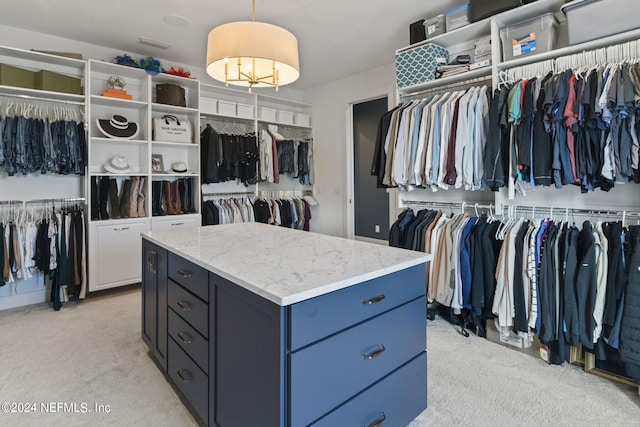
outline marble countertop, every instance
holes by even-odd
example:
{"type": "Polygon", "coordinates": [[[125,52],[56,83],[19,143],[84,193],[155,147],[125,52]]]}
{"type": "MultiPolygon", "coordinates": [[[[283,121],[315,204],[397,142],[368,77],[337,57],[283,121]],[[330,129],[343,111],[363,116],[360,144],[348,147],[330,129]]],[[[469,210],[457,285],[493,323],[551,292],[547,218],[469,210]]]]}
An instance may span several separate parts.
{"type": "Polygon", "coordinates": [[[281,306],[289,305],[353,285],[374,278],[424,263],[432,258],[429,254],[380,245],[258,223],[242,223],[149,232],[142,233],[143,237],[160,246],[281,306]]]}

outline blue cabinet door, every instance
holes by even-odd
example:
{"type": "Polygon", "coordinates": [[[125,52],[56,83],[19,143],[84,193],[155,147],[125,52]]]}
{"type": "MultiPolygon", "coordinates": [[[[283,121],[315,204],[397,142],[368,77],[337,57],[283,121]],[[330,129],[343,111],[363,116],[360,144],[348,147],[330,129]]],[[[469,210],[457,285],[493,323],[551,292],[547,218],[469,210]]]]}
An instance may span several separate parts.
{"type": "Polygon", "coordinates": [[[211,384],[214,388],[210,393],[210,409],[215,402],[215,413],[210,418],[209,426],[238,427],[258,426],[263,427],[276,427],[284,425],[285,401],[284,379],[286,374],[284,363],[285,347],[284,318],[284,308],[211,273],[210,275],[211,291],[216,293],[211,298],[216,307],[210,314],[210,365],[209,372],[212,378],[211,384]]]}
{"type": "Polygon", "coordinates": [[[162,248],[143,239],[142,250],[142,326],[142,337],[145,342],[162,368],[166,371],[167,367],[167,251],[162,248]]]}

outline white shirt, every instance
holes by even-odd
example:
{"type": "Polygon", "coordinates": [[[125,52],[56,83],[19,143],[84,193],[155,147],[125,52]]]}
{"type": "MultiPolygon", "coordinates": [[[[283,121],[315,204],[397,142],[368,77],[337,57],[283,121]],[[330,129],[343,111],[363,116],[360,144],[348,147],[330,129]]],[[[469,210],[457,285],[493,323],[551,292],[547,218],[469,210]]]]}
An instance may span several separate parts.
{"type": "Polygon", "coordinates": [[[605,301],[607,282],[608,268],[608,241],[602,230],[602,222],[599,220],[594,228],[594,237],[596,252],[596,298],[593,315],[596,325],[593,334],[593,343],[597,343],[601,335],[602,331],[603,320],[605,301]]]}
{"type": "Polygon", "coordinates": [[[433,159],[435,146],[440,147],[440,134],[435,132],[436,126],[436,122],[441,122],[442,107],[446,102],[450,95],[448,91],[437,101],[430,106],[430,116],[431,116],[429,132],[427,144],[427,150],[425,156],[425,167],[424,171],[425,175],[425,185],[437,185],[437,180],[438,170],[434,170],[434,164],[439,164],[439,159],[433,159]]]}
{"type": "Polygon", "coordinates": [[[483,156],[487,141],[487,134],[489,118],[489,103],[487,95],[487,86],[483,86],[480,91],[475,110],[474,135],[473,153],[471,157],[473,162],[473,176],[471,190],[484,190],[485,186],[484,179],[484,167],[483,156]]]}
{"type": "Polygon", "coordinates": [[[455,188],[461,188],[463,181],[463,160],[465,149],[469,139],[473,134],[469,130],[469,126],[470,122],[468,118],[468,111],[471,99],[475,90],[472,88],[460,98],[456,128],[455,155],[454,165],[456,172],[456,179],[454,185],[455,188]]]}
{"type": "Polygon", "coordinates": [[[432,106],[440,99],[440,95],[436,95],[431,100],[424,108],[422,112],[418,140],[418,144],[415,162],[413,171],[414,173],[414,181],[417,186],[421,186],[426,183],[425,174],[425,166],[426,152],[429,145],[428,140],[432,116],[432,106]]]}

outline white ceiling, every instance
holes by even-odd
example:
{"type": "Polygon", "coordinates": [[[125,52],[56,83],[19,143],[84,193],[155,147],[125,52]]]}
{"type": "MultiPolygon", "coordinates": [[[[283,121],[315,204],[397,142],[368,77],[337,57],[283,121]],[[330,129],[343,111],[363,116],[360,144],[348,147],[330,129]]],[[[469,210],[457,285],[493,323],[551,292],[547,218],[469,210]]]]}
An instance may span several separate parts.
{"type": "MultiPolygon", "coordinates": [[[[106,1],[84,0],[11,0],[11,7],[4,6],[0,12],[0,24],[11,26],[108,47],[130,53],[134,52],[175,62],[165,66],[182,65],[204,67],[207,34],[213,28],[225,22],[251,20],[251,0],[112,0],[106,1]],[[142,36],[172,44],[167,50],[142,45],[136,42],[142,36]],[[186,18],[190,24],[184,27],[171,26],[163,21],[163,16],[176,15],[186,18]]],[[[416,20],[434,16],[465,1],[458,0],[256,0],[256,20],[282,26],[297,36],[299,42],[301,77],[291,87],[302,90],[319,85],[393,61],[395,50],[409,44],[409,25],[416,20]]]]}

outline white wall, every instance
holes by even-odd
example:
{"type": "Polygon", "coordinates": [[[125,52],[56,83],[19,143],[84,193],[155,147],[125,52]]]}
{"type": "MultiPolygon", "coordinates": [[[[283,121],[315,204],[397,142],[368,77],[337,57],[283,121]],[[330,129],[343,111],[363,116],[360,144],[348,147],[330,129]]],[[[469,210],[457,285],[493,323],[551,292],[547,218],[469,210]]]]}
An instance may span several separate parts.
{"type": "Polygon", "coordinates": [[[351,104],[388,95],[392,91],[395,84],[394,64],[391,63],[306,91],[305,98],[312,106],[312,116],[314,132],[314,161],[316,174],[314,188],[314,192],[319,203],[317,213],[312,220],[312,230],[321,233],[345,237],[347,233],[347,181],[347,112],[351,104]]]}

